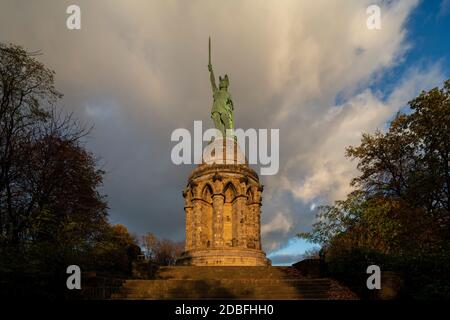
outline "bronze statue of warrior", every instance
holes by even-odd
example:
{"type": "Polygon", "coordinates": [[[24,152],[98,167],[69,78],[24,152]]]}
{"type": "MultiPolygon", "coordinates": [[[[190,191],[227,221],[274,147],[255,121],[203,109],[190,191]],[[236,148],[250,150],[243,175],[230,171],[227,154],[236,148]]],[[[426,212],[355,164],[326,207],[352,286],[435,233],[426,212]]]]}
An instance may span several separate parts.
{"type": "Polygon", "coordinates": [[[209,60],[208,69],[210,73],[210,78],[213,94],[213,103],[211,111],[211,118],[213,119],[215,127],[221,132],[225,138],[227,128],[228,129],[234,129],[233,120],[233,111],[234,109],[232,99],[230,93],[228,92],[229,80],[228,75],[225,75],[223,78],[219,76],[219,88],[216,86],[214,74],[211,62],[211,40],[209,37],[209,60]]]}

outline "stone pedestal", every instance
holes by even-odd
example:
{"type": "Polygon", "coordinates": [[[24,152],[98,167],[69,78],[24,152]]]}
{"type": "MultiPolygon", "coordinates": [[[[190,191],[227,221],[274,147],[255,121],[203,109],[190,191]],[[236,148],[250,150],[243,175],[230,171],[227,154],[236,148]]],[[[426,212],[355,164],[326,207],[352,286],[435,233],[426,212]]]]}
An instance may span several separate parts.
{"type": "Polygon", "coordinates": [[[186,226],[186,243],[185,252],[177,263],[181,265],[214,266],[268,266],[270,262],[261,249],[260,226],[261,202],[263,188],[255,171],[248,166],[243,155],[234,139],[229,137],[225,139],[218,139],[206,147],[203,154],[203,163],[194,170],[189,177],[187,186],[183,193],[185,200],[186,226]]]}

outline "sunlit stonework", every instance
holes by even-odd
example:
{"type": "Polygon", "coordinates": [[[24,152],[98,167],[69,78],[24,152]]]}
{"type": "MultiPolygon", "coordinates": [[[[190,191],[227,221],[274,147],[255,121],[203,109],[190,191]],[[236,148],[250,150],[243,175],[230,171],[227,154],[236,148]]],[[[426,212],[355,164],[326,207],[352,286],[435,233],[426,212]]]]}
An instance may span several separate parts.
{"type": "Polygon", "coordinates": [[[271,265],[261,248],[260,226],[262,193],[263,188],[256,173],[244,162],[240,163],[239,159],[245,159],[233,138],[228,137],[227,139],[218,139],[206,148],[217,146],[224,148],[222,155],[217,156],[213,154],[203,158],[203,163],[194,170],[189,177],[187,186],[183,193],[185,201],[186,227],[186,251],[177,263],[187,265],[258,266],[271,265]]]}

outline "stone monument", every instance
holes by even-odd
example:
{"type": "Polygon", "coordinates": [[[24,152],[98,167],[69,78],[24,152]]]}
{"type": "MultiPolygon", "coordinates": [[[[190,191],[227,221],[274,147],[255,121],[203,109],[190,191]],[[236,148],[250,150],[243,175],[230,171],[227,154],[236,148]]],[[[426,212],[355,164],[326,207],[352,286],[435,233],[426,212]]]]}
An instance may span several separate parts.
{"type": "Polygon", "coordinates": [[[230,132],[233,128],[233,103],[228,90],[229,80],[227,75],[219,78],[219,87],[217,88],[211,63],[211,43],[209,39],[209,69],[214,102],[210,113],[215,125],[222,137],[214,139],[204,150],[201,164],[189,176],[187,185],[183,193],[185,201],[186,229],[186,236],[185,253],[176,261],[180,265],[209,266],[269,266],[271,261],[266,257],[261,247],[260,222],[261,218],[261,204],[263,188],[255,171],[250,168],[234,137],[230,132]]]}
{"type": "Polygon", "coordinates": [[[261,248],[260,224],[261,212],[261,204],[263,188],[256,173],[248,164],[236,141],[233,131],[233,104],[228,89],[229,81],[228,76],[221,77],[219,87],[216,87],[211,61],[208,66],[210,73],[214,101],[211,112],[211,116],[217,129],[215,137],[204,149],[202,160],[189,176],[187,185],[183,192],[185,202],[186,228],[186,243],[185,252],[177,261],[178,266],[161,266],[149,275],[150,279],[127,279],[119,288],[111,287],[101,292],[112,292],[111,299],[240,299],[254,300],[259,299],[328,299],[336,297],[343,299],[355,299],[356,295],[336,282],[326,278],[306,279],[295,267],[272,267],[261,248]]]}

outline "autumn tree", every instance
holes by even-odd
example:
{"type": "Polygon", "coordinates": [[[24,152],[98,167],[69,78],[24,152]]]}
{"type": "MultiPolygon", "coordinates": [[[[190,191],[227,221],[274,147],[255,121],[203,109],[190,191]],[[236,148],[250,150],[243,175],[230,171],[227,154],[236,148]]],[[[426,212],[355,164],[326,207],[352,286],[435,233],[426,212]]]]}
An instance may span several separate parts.
{"type": "Polygon", "coordinates": [[[103,180],[103,171],[98,168],[96,157],[84,147],[83,137],[90,132],[70,115],[58,109],[57,104],[62,95],[54,87],[54,73],[37,60],[39,52],[29,52],[19,46],[0,44],[0,253],[2,257],[0,264],[0,273],[17,272],[23,271],[55,274],[63,272],[68,264],[79,264],[85,269],[90,268],[95,270],[117,268],[121,271],[128,270],[130,259],[135,259],[140,250],[124,226],[112,226],[108,223],[106,198],[97,191],[103,180]],[[113,256],[118,257],[116,265],[110,261],[113,256]],[[108,252],[109,260],[105,262],[106,257],[108,252]]]}
{"type": "Polygon", "coordinates": [[[149,232],[141,237],[141,244],[144,249],[145,254],[147,259],[152,262],[159,265],[174,265],[177,259],[182,253],[184,250],[184,243],[180,242],[175,242],[169,239],[161,239],[157,238],[154,234],[149,232]]]}
{"type": "Polygon", "coordinates": [[[355,189],[345,200],[336,201],[334,205],[322,206],[312,232],[299,235],[321,245],[326,249],[328,259],[344,262],[341,258],[346,255],[347,260],[355,259],[357,249],[362,255],[363,266],[368,262],[367,257],[371,255],[380,262],[380,256],[397,261],[397,266],[389,266],[393,268],[405,267],[400,269],[410,275],[439,274],[435,279],[423,277],[420,283],[435,283],[433,288],[439,287],[450,275],[443,269],[450,259],[450,209],[449,196],[450,174],[450,79],[444,83],[443,88],[435,88],[421,94],[410,102],[410,112],[397,114],[386,132],[379,131],[373,134],[363,134],[360,146],[347,148],[346,156],[358,161],[357,166],[360,174],[350,182],[355,189]],[[442,282],[435,281],[439,276],[442,282]]]}
{"type": "Polygon", "coordinates": [[[157,247],[158,239],[153,233],[149,232],[141,236],[141,244],[144,250],[144,252],[146,259],[151,260],[155,257],[155,251],[157,247]]]}
{"type": "Polygon", "coordinates": [[[92,248],[92,251],[85,255],[91,261],[86,261],[86,266],[100,272],[116,275],[131,275],[132,262],[136,260],[141,253],[140,247],[138,246],[136,237],[132,235],[124,225],[120,224],[113,225],[103,224],[102,227],[102,232],[99,236],[95,238],[92,248]]]}
{"type": "Polygon", "coordinates": [[[22,168],[24,152],[25,147],[35,142],[40,128],[49,118],[49,114],[42,105],[54,104],[61,95],[54,87],[54,73],[45,67],[34,58],[37,53],[29,53],[18,46],[0,44],[0,229],[2,238],[6,241],[15,243],[19,241],[21,225],[25,219],[18,215],[16,208],[17,199],[20,192],[17,187],[22,168]]]}
{"type": "Polygon", "coordinates": [[[167,239],[161,239],[158,243],[155,251],[155,255],[154,259],[157,264],[164,265],[175,265],[177,258],[182,254],[185,245],[181,242],[175,242],[171,240],[167,239]]]}
{"type": "Polygon", "coordinates": [[[347,156],[358,161],[358,168],[361,174],[353,180],[352,184],[364,193],[364,198],[372,203],[374,207],[382,207],[389,212],[388,218],[394,223],[386,226],[390,234],[396,233],[398,244],[396,250],[428,251],[448,245],[450,230],[450,199],[449,195],[450,177],[450,80],[447,80],[442,89],[435,88],[427,92],[423,92],[416,98],[410,102],[411,114],[398,114],[392,122],[388,131],[384,134],[379,132],[374,135],[364,135],[360,146],[347,148],[347,156]]]}

